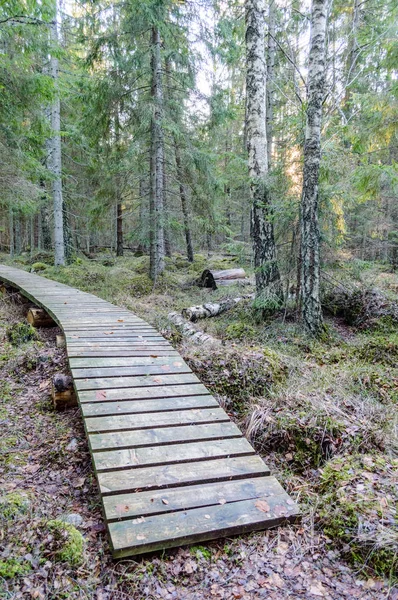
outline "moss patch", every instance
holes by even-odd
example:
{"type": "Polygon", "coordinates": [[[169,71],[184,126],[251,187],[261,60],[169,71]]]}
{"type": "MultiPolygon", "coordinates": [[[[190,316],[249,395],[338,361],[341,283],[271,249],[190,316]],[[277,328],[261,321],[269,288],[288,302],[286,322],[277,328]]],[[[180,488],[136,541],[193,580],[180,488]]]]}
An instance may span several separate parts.
{"type": "Polygon", "coordinates": [[[60,562],[65,562],[74,567],[80,565],[83,559],[84,539],[81,533],[72,525],[59,520],[52,520],[47,523],[47,526],[53,537],[51,552],[56,560],[60,562]]]}
{"type": "Polygon", "coordinates": [[[209,350],[206,354],[203,348],[185,357],[192,370],[200,377],[202,382],[214,393],[229,397],[236,408],[242,401],[251,397],[262,397],[268,395],[272,386],[285,380],[287,375],[287,367],[275,352],[269,349],[256,351],[218,350],[209,350]]]}
{"type": "Polygon", "coordinates": [[[397,576],[398,560],[398,538],[396,509],[398,502],[398,488],[396,478],[398,460],[389,461],[384,455],[354,455],[353,456],[337,457],[329,462],[322,471],[320,489],[322,494],[319,514],[324,531],[334,542],[340,543],[343,553],[353,562],[374,570],[378,574],[393,578],[397,576]]]}
{"type": "Polygon", "coordinates": [[[4,560],[0,560],[0,576],[6,579],[10,579],[19,576],[23,576],[28,574],[31,570],[31,566],[29,562],[20,560],[11,557],[4,560]]]}
{"type": "Polygon", "coordinates": [[[14,346],[19,346],[20,344],[28,342],[28,341],[37,339],[37,333],[33,326],[28,323],[20,322],[8,326],[6,332],[6,336],[10,343],[14,346]]]}
{"type": "Polygon", "coordinates": [[[6,494],[0,497],[0,517],[7,520],[12,519],[18,515],[26,512],[30,504],[29,498],[26,494],[15,491],[6,494]]]}

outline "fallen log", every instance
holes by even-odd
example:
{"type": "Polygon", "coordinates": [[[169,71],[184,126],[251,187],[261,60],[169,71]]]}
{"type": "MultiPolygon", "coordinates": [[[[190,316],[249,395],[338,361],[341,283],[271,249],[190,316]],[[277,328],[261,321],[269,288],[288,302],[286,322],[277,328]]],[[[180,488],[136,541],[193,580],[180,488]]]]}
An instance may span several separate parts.
{"type": "Polygon", "coordinates": [[[232,285],[239,282],[240,283],[247,281],[246,276],[244,269],[240,268],[223,270],[216,271],[212,271],[208,269],[205,269],[200,277],[197,281],[198,287],[208,288],[216,290],[218,285],[232,285]]]}
{"type": "Polygon", "coordinates": [[[208,344],[219,345],[221,342],[215,338],[203,332],[199,331],[192,325],[183,318],[179,313],[175,312],[168,313],[168,318],[175,326],[181,334],[185,337],[189,337],[191,341],[197,344],[208,344]]]}
{"type": "Polygon", "coordinates": [[[182,316],[188,319],[192,322],[196,322],[198,319],[213,317],[219,315],[232,308],[242,300],[248,298],[254,298],[253,294],[244,296],[213,303],[206,303],[202,305],[191,306],[182,310],[182,316]]]}
{"type": "Polygon", "coordinates": [[[28,311],[27,315],[27,319],[30,324],[34,327],[54,327],[58,326],[46,311],[40,308],[35,307],[31,307],[28,311]]]}
{"type": "Polygon", "coordinates": [[[75,407],[78,405],[75,391],[73,385],[73,380],[71,376],[61,374],[57,374],[53,377],[52,384],[52,396],[53,404],[56,410],[63,410],[67,408],[75,407]]]}

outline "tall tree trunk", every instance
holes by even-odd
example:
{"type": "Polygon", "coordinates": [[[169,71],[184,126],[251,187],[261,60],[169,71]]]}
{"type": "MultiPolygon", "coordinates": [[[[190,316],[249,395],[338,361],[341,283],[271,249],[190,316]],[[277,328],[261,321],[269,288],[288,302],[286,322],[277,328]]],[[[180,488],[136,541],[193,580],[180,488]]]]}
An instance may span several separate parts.
{"type": "Polygon", "coordinates": [[[360,21],[360,15],[361,7],[363,7],[363,3],[359,0],[354,0],[353,7],[351,30],[349,37],[346,66],[345,68],[346,74],[346,81],[345,94],[343,104],[344,112],[348,120],[352,111],[351,101],[352,99],[352,82],[355,77],[356,70],[357,72],[359,47],[357,35],[360,21]]]}
{"type": "Polygon", "coordinates": [[[150,192],[151,196],[150,203],[151,240],[150,259],[150,277],[155,282],[164,269],[165,264],[164,259],[164,221],[163,206],[164,198],[163,175],[164,147],[163,149],[163,100],[162,77],[162,69],[160,45],[161,43],[159,30],[153,26],[151,35],[152,55],[151,65],[152,69],[152,88],[153,112],[151,128],[151,163],[150,174],[151,188],[150,192]]]}
{"type": "MultiPolygon", "coordinates": [[[[51,148],[51,169],[53,176],[52,187],[54,211],[54,237],[55,259],[55,265],[65,265],[65,259],[64,229],[63,220],[63,206],[62,183],[62,168],[61,147],[60,124],[60,100],[58,86],[58,59],[52,54],[50,64],[51,77],[53,81],[55,97],[51,109],[51,119],[52,137],[50,142],[51,148]]],[[[55,0],[55,11],[54,20],[51,26],[51,37],[52,43],[55,47],[58,42],[57,15],[57,0],[55,0]]]]}
{"type": "Polygon", "coordinates": [[[10,239],[9,251],[10,257],[12,258],[14,257],[15,247],[14,224],[14,214],[12,206],[10,204],[9,211],[9,241],[10,239]]]}
{"type": "Polygon", "coordinates": [[[14,236],[15,252],[18,257],[21,254],[22,250],[22,242],[21,221],[21,215],[17,212],[14,216],[14,229],[15,233],[14,236]]]}
{"type": "Polygon", "coordinates": [[[268,174],[266,127],[266,68],[264,50],[264,30],[265,24],[264,13],[265,7],[264,0],[246,0],[246,91],[247,97],[246,122],[250,187],[252,203],[251,220],[251,233],[253,246],[257,297],[264,297],[266,293],[276,305],[284,299],[279,270],[277,265],[273,223],[273,213],[266,179],[268,174]]]}
{"type": "Polygon", "coordinates": [[[71,261],[73,250],[73,240],[70,228],[70,223],[69,216],[66,203],[63,201],[63,221],[64,243],[64,252],[65,264],[69,264],[71,261]]]}
{"type": "Polygon", "coordinates": [[[303,321],[306,328],[312,335],[319,335],[323,330],[323,322],[320,298],[320,235],[318,217],[319,189],[319,172],[321,153],[321,136],[322,106],[324,95],[326,68],[325,46],[327,19],[329,0],[313,0],[312,4],[310,45],[307,93],[307,108],[304,152],[303,185],[301,203],[301,308],[303,321]]]}
{"type": "Polygon", "coordinates": [[[189,221],[189,217],[187,200],[186,191],[183,179],[184,176],[183,171],[181,158],[180,151],[176,138],[174,136],[174,144],[177,176],[179,184],[179,188],[181,204],[181,207],[183,215],[184,231],[186,243],[187,258],[189,262],[194,262],[194,257],[192,239],[189,221]]]}
{"type": "MultiPolygon", "coordinates": [[[[121,196],[120,174],[117,171],[116,178],[116,252],[116,256],[123,256],[124,252],[123,227],[123,210],[121,196]]],[[[119,108],[119,103],[117,102],[115,117],[115,138],[117,162],[117,169],[119,169],[120,163],[120,131],[119,108]]]]}
{"type": "Polygon", "coordinates": [[[170,232],[168,220],[168,205],[167,182],[167,175],[165,161],[163,161],[163,188],[164,192],[163,203],[164,225],[164,249],[166,257],[171,257],[172,253],[171,249],[171,245],[170,232]]]}
{"type": "Polygon", "coordinates": [[[267,58],[266,67],[267,71],[266,80],[266,130],[267,146],[268,168],[270,170],[272,163],[272,153],[273,131],[273,124],[274,94],[275,96],[274,83],[275,57],[275,0],[269,0],[268,19],[267,53],[267,58]]]}

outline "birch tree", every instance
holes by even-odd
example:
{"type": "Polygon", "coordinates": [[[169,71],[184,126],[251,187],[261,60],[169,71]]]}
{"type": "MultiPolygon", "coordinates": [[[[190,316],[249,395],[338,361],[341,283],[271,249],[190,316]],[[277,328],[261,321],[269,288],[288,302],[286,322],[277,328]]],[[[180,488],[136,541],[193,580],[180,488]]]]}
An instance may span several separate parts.
{"type": "Polygon", "coordinates": [[[54,99],[50,111],[50,119],[52,132],[52,136],[49,142],[50,157],[49,166],[53,176],[52,187],[54,218],[54,237],[55,265],[65,265],[65,259],[64,229],[63,216],[62,172],[61,142],[60,127],[60,105],[58,71],[58,59],[54,54],[54,50],[58,43],[58,34],[57,19],[58,13],[57,0],[55,0],[55,10],[54,19],[50,26],[52,46],[53,45],[50,61],[50,71],[54,87],[54,99]]]}
{"type": "Polygon", "coordinates": [[[302,319],[307,330],[313,335],[319,335],[323,329],[323,322],[320,298],[320,237],[318,212],[319,208],[319,173],[321,154],[321,136],[322,106],[325,90],[326,65],[325,46],[327,19],[329,0],[313,0],[312,4],[309,61],[307,92],[307,104],[303,172],[303,183],[301,203],[301,303],[302,319]]]}
{"type": "Polygon", "coordinates": [[[282,289],[279,270],[277,264],[273,222],[273,214],[267,182],[268,166],[266,128],[266,72],[265,49],[265,4],[264,0],[246,0],[245,6],[246,26],[245,38],[246,42],[246,123],[248,158],[251,197],[252,201],[251,218],[251,234],[253,247],[257,298],[263,298],[268,297],[273,306],[282,300],[282,289]]]}
{"type": "Polygon", "coordinates": [[[161,43],[159,29],[153,25],[151,35],[151,43],[152,55],[151,59],[152,77],[152,89],[153,112],[151,128],[150,186],[150,277],[155,282],[164,269],[165,265],[164,230],[164,174],[163,169],[164,159],[163,110],[163,89],[162,80],[161,43]]]}

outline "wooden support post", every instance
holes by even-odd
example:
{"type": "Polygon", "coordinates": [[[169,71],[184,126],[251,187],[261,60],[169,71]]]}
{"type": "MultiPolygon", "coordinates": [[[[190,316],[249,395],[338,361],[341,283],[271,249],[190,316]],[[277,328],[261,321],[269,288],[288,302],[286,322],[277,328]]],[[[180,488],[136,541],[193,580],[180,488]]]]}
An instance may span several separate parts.
{"type": "Polygon", "coordinates": [[[56,347],[59,348],[65,348],[66,346],[66,341],[64,336],[62,335],[57,335],[56,338],[56,347]]]}
{"type": "Polygon", "coordinates": [[[28,311],[27,318],[28,322],[34,327],[55,327],[57,326],[53,319],[48,315],[45,310],[35,307],[31,307],[28,311]]]}
{"type": "Polygon", "coordinates": [[[77,398],[73,385],[73,377],[62,374],[58,374],[53,377],[52,386],[52,397],[54,406],[56,410],[63,410],[67,408],[75,407],[78,405],[77,398]]]}

